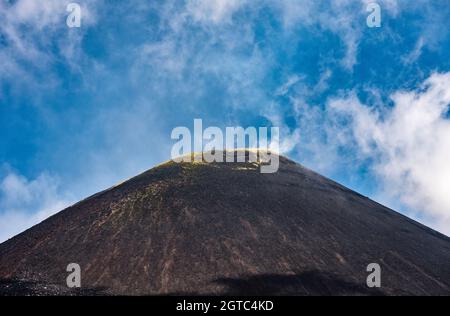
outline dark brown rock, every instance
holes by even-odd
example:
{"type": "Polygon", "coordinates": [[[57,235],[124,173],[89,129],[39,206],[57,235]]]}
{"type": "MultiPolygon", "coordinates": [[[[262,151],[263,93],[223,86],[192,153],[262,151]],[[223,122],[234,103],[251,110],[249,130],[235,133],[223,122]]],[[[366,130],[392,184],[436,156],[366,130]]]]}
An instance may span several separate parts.
{"type": "Polygon", "coordinates": [[[165,163],[110,189],[97,194],[70,207],[0,245],[0,294],[4,295],[153,294],[210,294],[257,295],[264,294],[285,295],[450,295],[450,242],[449,238],[280,156],[280,170],[273,174],[261,174],[256,163],[165,163]],[[76,291],[68,290],[65,284],[67,275],[66,266],[73,262],[80,264],[82,271],[82,288],[76,291]],[[382,285],[378,290],[366,287],[367,265],[373,262],[380,264],[382,285]]]}

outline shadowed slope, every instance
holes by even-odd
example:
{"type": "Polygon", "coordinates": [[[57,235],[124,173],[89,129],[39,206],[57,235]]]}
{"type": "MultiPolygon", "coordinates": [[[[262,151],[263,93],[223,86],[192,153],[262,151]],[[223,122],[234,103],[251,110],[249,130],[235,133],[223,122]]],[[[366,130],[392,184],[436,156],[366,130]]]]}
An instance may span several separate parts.
{"type": "Polygon", "coordinates": [[[117,186],[97,194],[72,206],[8,241],[0,245],[0,280],[17,279],[65,287],[66,265],[73,262],[80,264],[82,271],[82,286],[86,289],[102,289],[99,294],[297,294],[301,295],[394,294],[450,294],[450,239],[375,202],[311,171],[285,158],[280,157],[280,170],[273,174],[261,174],[255,163],[165,163],[117,186]],[[366,288],[367,265],[373,262],[379,263],[382,270],[382,286],[379,290],[366,288]]]}

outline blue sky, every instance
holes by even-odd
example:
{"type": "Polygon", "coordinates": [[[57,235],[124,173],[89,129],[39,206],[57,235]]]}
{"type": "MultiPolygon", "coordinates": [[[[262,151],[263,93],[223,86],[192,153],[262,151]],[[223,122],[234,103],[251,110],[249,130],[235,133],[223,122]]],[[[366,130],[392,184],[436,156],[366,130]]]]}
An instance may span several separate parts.
{"type": "Polygon", "coordinates": [[[283,153],[306,166],[447,234],[450,230],[450,114],[450,0],[417,1],[395,0],[376,1],[381,7],[381,28],[369,28],[366,24],[366,0],[307,1],[303,0],[252,0],[80,1],[82,17],[80,28],[68,28],[66,6],[71,1],[49,0],[1,0],[0,5],[0,209],[0,242],[70,204],[169,159],[172,143],[170,133],[175,126],[192,126],[194,118],[202,118],[205,125],[224,126],[280,126],[283,153]]]}

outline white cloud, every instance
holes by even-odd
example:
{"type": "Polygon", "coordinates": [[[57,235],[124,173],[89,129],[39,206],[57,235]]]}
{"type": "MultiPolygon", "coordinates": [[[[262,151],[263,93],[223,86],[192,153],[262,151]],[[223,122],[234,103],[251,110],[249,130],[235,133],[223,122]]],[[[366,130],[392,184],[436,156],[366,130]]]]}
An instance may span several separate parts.
{"type": "Polygon", "coordinates": [[[283,96],[287,94],[291,88],[297,84],[297,83],[303,79],[305,78],[296,74],[295,74],[288,77],[287,81],[278,88],[275,93],[276,96],[283,96]]]}
{"type": "Polygon", "coordinates": [[[419,37],[419,38],[416,43],[414,49],[405,56],[401,58],[404,64],[410,64],[416,62],[420,57],[422,53],[422,51],[425,45],[425,41],[423,37],[419,37]]]}
{"type": "MultiPolygon", "coordinates": [[[[349,128],[355,148],[362,157],[374,159],[373,170],[382,180],[383,194],[391,198],[399,198],[403,204],[418,212],[418,216],[427,219],[429,224],[445,233],[450,234],[450,121],[447,116],[450,100],[450,73],[436,74],[430,76],[417,91],[399,91],[391,96],[394,104],[392,108],[386,107],[381,109],[370,108],[362,104],[354,95],[344,98],[332,100],[329,104],[330,114],[349,119],[348,125],[340,128],[349,128]]],[[[341,142],[349,142],[349,138],[342,138],[341,142]]]]}
{"type": "Polygon", "coordinates": [[[222,23],[230,22],[233,14],[241,8],[246,4],[246,0],[189,0],[187,4],[187,12],[192,16],[194,20],[202,22],[211,22],[215,24],[222,23]]]}
{"type": "Polygon", "coordinates": [[[30,180],[9,170],[6,175],[0,180],[0,242],[4,241],[40,222],[55,213],[70,205],[73,201],[68,195],[60,192],[58,181],[55,178],[43,173],[33,180],[30,180]]]}
{"type": "Polygon", "coordinates": [[[382,10],[382,12],[385,11],[389,13],[391,15],[396,16],[399,12],[401,9],[401,7],[398,0],[362,0],[362,2],[365,6],[365,7],[369,4],[374,2],[379,4],[382,10]]]}
{"type": "Polygon", "coordinates": [[[73,32],[69,32],[66,22],[67,15],[66,6],[71,1],[49,0],[20,0],[12,2],[0,2],[0,37],[5,45],[0,45],[0,65],[2,69],[0,73],[0,81],[20,77],[26,86],[34,86],[36,91],[45,87],[54,88],[57,82],[56,75],[49,70],[55,61],[60,62],[63,57],[66,63],[74,68],[84,55],[80,45],[85,29],[96,22],[96,4],[93,0],[85,1],[81,5],[82,11],[82,27],[73,32]],[[34,76],[32,70],[45,73],[45,81],[37,80],[34,76]],[[53,50],[57,46],[57,53],[53,50]]]}
{"type": "Polygon", "coordinates": [[[364,1],[357,2],[350,0],[327,1],[325,6],[321,1],[316,1],[302,0],[303,1],[290,0],[286,1],[279,1],[274,4],[280,9],[283,22],[286,29],[290,29],[299,25],[310,27],[315,25],[332,32],[341,38],[345,50],[345,54],[341,61],[341,65],[346,69],[351,71],[357,62],[358,47],[362,34],[362,29],[366,25],[359,23],[360,17],[366,15],[364,1]]]}
{"type": "MultiPolygon", "coordinates": [[[[287,154],[294,150],[297,145],[300,141],[301,137],[301,129],[297,128],[292,129],[285,125],[284,122],[282,113],[279,110],[277,104],[272,103],[269,107],[261,112],[271,123],[275,127],[279,127],[279,136],[277,150],[280,154],[287,154]]],[[[293,78],[289,78],[287,83],[281,87],[281,89],[290,85],[292,85],[294,81],[293,78]]]]}

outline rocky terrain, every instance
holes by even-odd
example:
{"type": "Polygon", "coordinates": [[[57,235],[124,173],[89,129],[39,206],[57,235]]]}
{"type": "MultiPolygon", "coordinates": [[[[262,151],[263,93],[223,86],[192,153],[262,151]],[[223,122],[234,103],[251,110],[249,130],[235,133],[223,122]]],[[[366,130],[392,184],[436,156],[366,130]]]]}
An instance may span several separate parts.
{"type": "Polygon", "coordinates": [[[99,193],[64,210],[0,245],[0,295],[210,295],[450,295],[450,238],[445,236],[299,165],[285,157],[280,157],[280,168],[275,174],[261,174],[257,163],[181,163],[167,162],[112,188],[99,193]],[[66,287],[66,268],[69,263],[78,263],[81,268],[81,288],[73,290],[66,287]],[[381,288],[366,287],[368,263],[378,263],[381,268],[381,288]]]}

